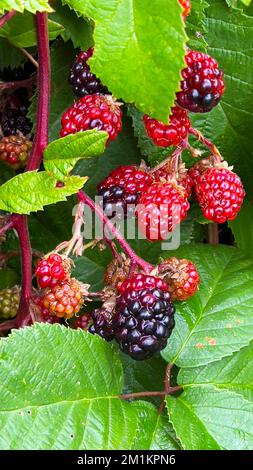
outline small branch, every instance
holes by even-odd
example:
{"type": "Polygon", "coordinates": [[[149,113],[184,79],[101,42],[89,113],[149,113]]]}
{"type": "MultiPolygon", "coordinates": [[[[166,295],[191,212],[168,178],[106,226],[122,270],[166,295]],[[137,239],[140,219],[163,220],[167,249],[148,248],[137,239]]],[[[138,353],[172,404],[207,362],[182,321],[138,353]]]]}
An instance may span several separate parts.
{"type": "Polygon", "coordinates": [[[22,326],[26,321],[26,317],[29,316],[29,300],[32,294],[32,253],[29,236],[28,230],[27,217],[23,215],[14,215],[13,218],[14,222],[14,226],[17,231],[19,239],[20,247],[20,252],[22,264],[22,285],[20,303],[16,318],[16,326],[18,327],[22,326]]]}
{"type": "Polygon", "coordinates": [[[201,142],[207,147],[208,147],[212,154],[215,160],[215,162],[219,163],[223,160],[221,155],[219,151],[215,145],[209,140],[203,136],[203,135],[199,130],[194,128],[190,128],[189,133],[195,136],[201,142]]]}
{"type": "Polygon", "coordinates": [[[179,386],[174,386],[176,387],[171,387],[167,390],[161,391],[149,391],[139,392],[135,393],[123,394],[118,397],[121,399],[129,399],[134,398],[158,396],[165,397],[166,395],[170,395],[179,391],[183,389],[179,386]]]}
{"type": "Polygon", "coordinates": [[[169,165],[171,170],[173,171],[177,170],[178,166],[179,159],[184,149],[185,150],[186,149],[188,144],[188,140],[186,138],[174,151],[171,155],[159,164],[157,165],[148,172],[151,174],[153,174],[167,165],[169,165]]]}
{"type": "Polygon", "coordinates": [[[1,17],[0,20],[0,28],[4,26],[16,13],[16,11],[14,10],[10,10],[12,11],[8,12],[1,17]]]}
{"type": "Polygon", "coordinates": [[[18,81],[6,82],[0,82],[0,90],[11,89],[13,90],[21,88],[28,88],[36,82],[37,76],[35,73],[34,75],[33,75],[27,79],[18,81]]]}
{"type": "Polygon", "coordinates": [[[2,323],[0,323],[0,332],[3,332],[8,331],[14,328],[15,328],[16,324],[16,320],[14,318],[13,320],[9,320],[2,323]]]}
{"type": "Polygon", "coordinates": [[[218,224],[216,223],[211,223],[209,224],[208,225],[208,242],[209,244],[214,246],[219,244],[219,235],[218,224]]]}
{"type": "Polygon", "coordinates": [[[145,261],[136,254],[126,241],[122,235],[114,225],[110,221],[105,215],[101,208],[95,204],[95,203],[87,194],[82,191],[79,191],[78,196],[79,201],[81,201],[85,204],[92,209],[103,223],[103,225],[107,227],[118,242],[128,256],[130,257],[131,263],[136,264],[142,268],[146,272],[150,272],[153,268],[153,266],[145,261]]]}
{"type": "Polygon", "coordinates": [[[27,164],[26,171],[31,171],[39,168],[42,158],[42,154],[45,148],[48,144],[48,131],[49,111],[50,89],[50,64],[49,41],[48,36],[47,13],[37,13],[35,17],[37,38],[38,56],[39,67],[38,72],[38,103],[35,135],[29,159],[27,164]]]}
{"type": "Polygon", "coordinates": [[[12,216],[11,216],[7,223],[2,227],[0,229],[0,236],[2,236],[9,230],[14,228],[14,224],[12,216]]]}
{"type": "Polygon", "coordinates": [[[37,68],[39,67],[38,63],[34,58],[27,50],[23,48],[19,48],[21,52],[22,52],[24,56],[25,55],[32,64],[37,68]]]}

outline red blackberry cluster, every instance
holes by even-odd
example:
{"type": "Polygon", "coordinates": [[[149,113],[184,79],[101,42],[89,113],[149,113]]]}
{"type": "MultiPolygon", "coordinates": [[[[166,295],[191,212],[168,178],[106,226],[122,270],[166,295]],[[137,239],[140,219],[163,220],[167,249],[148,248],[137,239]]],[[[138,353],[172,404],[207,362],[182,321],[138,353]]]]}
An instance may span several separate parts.
{"type": "Polygon", "coordinates": [[[69,269],[70,267],[69,262],[60,255],[55,252],[47,257],[42,259],[39,263],[38,267],[37,267],[35,272],[37,277],[39,287],[43,289],[49,287],[53,288],[62,280],[69,278],[69,269]]]}
{"type": "Polygon", "coordinates": [[[183,187],[172,181],[164,183],[155,182],[150,186],[147,189],[140,198],[136,212],[140,229],[149,241],[161,240],[165,240],[168,238],[168,234],[173,231],[177,224],[184,220],[190,207],[186,192],[183,187]]]}
{"type": "Polygon", "coordinates": [[[115,140],[122,127],[121,118],[122,113],[119,104],[113,100],[113,98],[109,95],[100,95],[96,94],[94,95],[87,95],[77,101],[63,114],[61,122],[62,126],[60,133],[61,137],[78,132],[93,129],[102,130],[108,133],[108,143],[113,140],[115,140]]]}
{"type": "Polygon", "coordinates": [[[196,293],[198,289],[200,281],[199,275],[196,266],[192,262],[185,259],[179,259],[175,257],[172,257],[162,262],[158,267],[158,272],[165,282],[166,282],[168,290],[171,295],[171,299],[174,301],[179,300],[181,301],[186,300],[196,293]]]}
{"type": "Polygon", "coordinates": [[[143,119],[146,129],[147,134],[153,141],[156,146],[166,147],[179,145],[188,135],[190,124],[187,113],[185,110],[176,106],[172,108],[172,112],[170,117],[170,121],[168,125],[151,118],[147,115],[144,115],[143,119]]]}
{"type": "Polygon", "coordinates": [[[120,293],[116,302],[115,313],[112,320],[112,324],[116,341],[118,342],[121,350],[136,360],[144,360],[150,358],[156,353],[165,348],[168,339],[175,325],[174,318],[175,309],[170,300],[170,296],[166,284],[160,279],[142,274],[139,274],[125,281],[119,289],[120,293]]]}
{"type": "Polygon", "coordinates": [[[89,59],[93,54],[93,48],[90,48],[86,51],[81,51],[77,56],[71,68],[69,78],[69,82],[72,86],[74,92],[76,96],[81,97],[88,95],[92,95],[97,93],[104,94],[108,94],[108,91],[106,87],[102,85],[101,81],[91,72],[90,67],[87,63],[89,59]]]}
{"type": "Polygon", "coordinates": [[[229,169],[224,167],[214,167],[208,169],[201,175],[197,178],[195,186],[195,195],[204,215],[207,219],[221,224],[229,220],[233,220],[237,215],[241,207],[245,194],[244,188],[240,179],[236,174],[229,169]]]}
{"type": "Polygon", "coordinates": [[[206,54],[199,52],[191,51],[186,55],[185,59],[187,66],[182,72],[181,90],[177,94],[177,101],[178,105],[192,112],[204,113],[209,111],[218,104],[225,90],[225,86],[223,78],[223,73],[219,68],[216,60],[206,54]]]}
{"type": "Polygon", "coordinates": [[[103,209],[108,218],[116,217],[120,220],[127,216],[128,217],[134,216],[135,211],[135,207],[142,192],[146,190],[149,185],[153,182],[153,178],[146,172],[141,170],[136,166],[132,165],[133,166],[121,166],[111,172],[107,178],[97,186],[98,195],[103,197],[103,209]]]}
{"type": "Polygon", "coordinates": [[[27,139],[21,135],[13,135],[8,137],[3,137],[0,141],[0,160],[8,164],[15,169],[19,169],[24,167],[26,165],[32,145],[32,142],[27,139]]]}

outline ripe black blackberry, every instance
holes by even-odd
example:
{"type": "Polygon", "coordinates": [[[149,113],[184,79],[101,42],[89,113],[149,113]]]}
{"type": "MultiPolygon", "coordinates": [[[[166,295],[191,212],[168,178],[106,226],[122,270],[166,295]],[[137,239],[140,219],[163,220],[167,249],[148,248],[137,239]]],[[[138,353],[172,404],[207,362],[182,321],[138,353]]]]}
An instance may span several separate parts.
{"type": "Polygon", "coordinates": [[[111,317],[102,309],[95,309],[91,314],[92,324],[89,328],[89,332],[92,334],[97,334],[107,341],[112,341],[114,338],[114,332],[111,323],[111,317]]]}
{"type": "MultiPolygon", "coordinates": [[[[175,325],[174,317],[175,309],[170,300],[170,295],[168,291],[164,289],[164,286],[151,288],[134,288],[130,284],[118,298],[116,302],[115,312],[112,323],[116,340],[119,344],[121,350],[136,360],[143,360],[148,359],[158,352],[165,348],[168,339],[175,325]]],[[[120,288],[124,287],[125,281],[120,288]]],[[[136,287],[139,284],[135,283],[136,287]]]]}
{"type": "Polygon", "coordinates": [[[3,135],[6,136],[14,135],[20,132],[25,136],[31,132],[32,128],[32,124],[29,118],[27,117],[28,107],[27,105],[22,105],[18,108],[5,108],[1,115],[0,125],[1,125],[3,135]]]}
{"type": "Polygon", "coordinates": [[[15,81],[24,80],[28,78],[34,73],[36,72],[36,68],[32,63],[30,60],[21,65],[17,66],[19,67],[12,68],[9,66],[5,68],[0,71],[0,80],[8,82],[9,81],[15,81]]]}
{"type": "Polygon", "coordinates": [[[69,83],[72,85],[74,94],[79,97],[98,93],[103,94],[109,94],[107,89],[96,76],[96,75],[92,73],[89,66],[87,62],[89,58],[93,55],[93,48],[90,48],[86,51],[81,51],[77,56],[71,68],[69,78],[69,83]]]}

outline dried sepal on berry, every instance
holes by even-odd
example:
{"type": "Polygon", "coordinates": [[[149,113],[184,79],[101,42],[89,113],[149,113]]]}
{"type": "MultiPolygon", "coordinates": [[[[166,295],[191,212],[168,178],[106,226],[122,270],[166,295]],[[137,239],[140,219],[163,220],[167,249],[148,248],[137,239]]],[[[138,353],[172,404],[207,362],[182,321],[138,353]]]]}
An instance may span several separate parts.
{"type": "Polygon", "coordinates": [[[165,260],[157,267],[158,275],[166,282],[168,290],[171,295],[171,299],[174,301],[179,300],[181,301],[186,300],[196,293],[199,287],[200,282],[200,278],[195,264],[190,261],[186,259],[179,259],[175,257],[170,258],[165,260]]]}

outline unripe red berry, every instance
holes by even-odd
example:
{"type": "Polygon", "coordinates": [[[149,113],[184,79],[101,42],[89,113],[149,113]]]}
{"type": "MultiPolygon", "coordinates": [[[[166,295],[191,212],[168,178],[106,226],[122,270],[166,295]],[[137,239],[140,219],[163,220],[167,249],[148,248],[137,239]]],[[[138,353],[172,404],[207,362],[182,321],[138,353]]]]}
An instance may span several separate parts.
{"type": "Polygon", "coordinates": [[[184,220],[190,207],[186,192],[183,187],[173,182],[161,183],[155,182],[143,193],[139,201],[136,212],[140,229],[149,241],[162,240],[167,240],[169,233],[173,231],[177,224],[184,220]]]}
{"type": "Polygon", "coordinates": [[[37,277],[39,287],[43,289],[49,287],[53,287],[57,285],[60,281],[69,278],[70,262],[66,257],[63,257],[56,253],[54,253],[43,259],[39,262],[35,272],[37,277]]]}
{"type": "Polygon", "coordinates": [[[190,0],[179,0],[180,5],[182,6],[183,10],[182,16],[185,22],[187,16],[190,14],[191,10],[191,4],[190,0]]]}
{"type": "Polygon", "coordinates": [[[122,114],[119,103],[118,103],[109,95],[93,94],[95,95],[88,95],[81,98],[77,101],[63,114],[61,122],[62,126],[60,132],[61,137],[83,131],[94,129],[107,132],[108,136],[107,144],[111,141],[115,140],[122,127],[121,118],[122,114]]]}
{"type": "Polygon", "coordinates": [[[205,217],[209,220],[219,223],[223,223],[229,220],[233,220],[237,215],[241,207],[245,194],[244,188],[240,179],[234,172],[227,168],[223,167],[213,167],[204,172],[197,180],[195,188],[196,197],[205,217]]]}
{"type": "Polygon", "coordinates": [[[79,312],[84,302],[84,298],[88,295],[87,286],[81,283],[75,279],[72,278],[68,280],[60,281],[59,284],[54,287],[45,289],[45,294],[43,300],[43,305],[51,314],[61,318],[69,319],[75,315],[79,312]]]}
{"type": "Polygon", "coordinates": [[[152,118],[147,115],[144,115],[143,119],[146,129],[147,134],[153,141],[156,146],[166,147],[179,145],[187,136],[189,131],[190,126],[190,122],[186,111],[182,109],[177,106],[172,108],[172,112],[170,118],[169,124],[165,124],[152,118]]]}
{"type": "Polygon", "coordinates": [[[20,135],[12,135],[7,137],[3,137],[0,141],[0,161],[10,165],[12,168],[17,169],[23,168],[26,165],[32,145],[32,142],[25,137],[20,135]]]}

